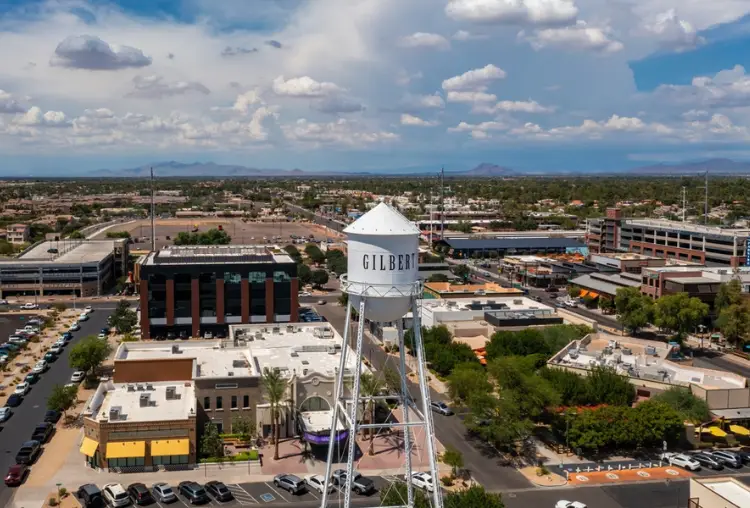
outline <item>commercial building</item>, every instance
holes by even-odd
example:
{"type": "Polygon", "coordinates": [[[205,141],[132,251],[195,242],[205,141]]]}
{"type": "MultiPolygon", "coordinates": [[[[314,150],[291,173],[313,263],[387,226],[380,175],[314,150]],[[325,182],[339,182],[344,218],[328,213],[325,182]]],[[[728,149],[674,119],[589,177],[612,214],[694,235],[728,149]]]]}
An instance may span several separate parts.
{"type": "Polygon", "coordinates": [[[598,267],[604,267],[613,268],[620,272],[624,272],[636,274],[640,274],[643,269],[649,267],[659,267],[667,265],[668,261],[666,258],[651,256],[631,252],[625,253],[592,253],[589,255],[588,262],[598,267]]]}
{"type": "Polygon", "coordinates": [[[299,315],[297,267],[293,260],[281,249],[269,246],[174,246],[150,253],[138,262],[142,338],[160,337],[217,336],[226,337],[228,324],[297,322],[299,315]]]}
{"type": "Polygon", "coordinates": [[[590,296],[594,298],[601,296],[614,298],[618,289],[628,287],[635,287],[640,288],[641,284],[641,279],[640,275],[628,273],[592,273],[573,278],[569,283],[574,286],[578,286],[582,291],[580,297],[590,296]]]}
{"type": "Polygon", "coordinates": [[[127,275],[128,261],[128,245],[125,239],[111,240],[67,240],[42,242],[23,252],[18,258],[7,260],[0,260],[0,297],[4,298],[10,295],[33,295],[40,296],[56,294],[84,296],[98,296],[103,294],[114,285],[118,278],[127,275]]]}
{"type": "Polygon", "coordinates": [[[675,221],[647,219],[623,219],[621,209],[607,209],[606,217],[587,221],[586,243],[591,253],[610,252],[634,252],[646,255],[693,262],[706,265],[735,267],[750,265],[750,251],[748,244],[750,229],[744,228],[727,228],[715,226],[705,226],[675,221]]]}
{"type": "MultiPolygon", "coordinates": [[[[330,426],[330,413],[325,429],[321,429],[321,416],[312,413],[329,411],[333,400],[335,372],[339,366],[343,338],[327,323],[305,324],[295,323],[284,325],[230,325],[228,339],[216,341],[123,342],[115,353],[113,383],[117,386],[124,384],[166,384],[193,387],[198,429],[209,421],[215,424],[221,432],[231,432],[236,417],[252,420],[261,435],[270,436],[272,423],[270,410],[263,393],[261,378],[264,369],[278,370],[288,382],[288,393],[285,399],[280,433],[282,437],[309,433],[314,442],[328,442],[330,426]]],[[[354,376],[358,369],[354,359],[354,353],[347,354],[347,374],[354,376]]],[[[345,433],[339,437],[345,439],[345,433]]]]}
{"type": "Polygon", "coordinates": [[[750,267],[737,268],[733,269],[729,268],[694,266],[666,266],[655,268],[647,268],[643,270],[642,277],[641,292],[656,299],[664,295],[686,292],[689,296],[698,298],[712,306],[721,284],[737,278],[740,282],[743,294],[750,294],[750,267]]]}
{"type": "Polygon", "coordinates": [[[16,244],[22,244],[30,242],[30,226],[25,224],[13,224],[6,227],[6,239],[9,243],[16,244]]]}
{"type": "Polygon", "coordinates": [[[166,469],[183,467],[196,462],[196,420],[197,416],[195,390],[192,382],[168,382],[122,383],[109,380],[101,383],[92,397],[88,400],[83,412],[84,436],[79,448],[91,468],[106,468],[115,472],[125,472],[150,467],[166,469]]]}
{"type": "Polygon", "coordinates": [[[446,252],[447,256],[456,259],[496,257],[502,258],[507,255],[524,254],[547,254],[556,253],[560,254],[585,251],[585,245],[576,238],[553,236],[554,233],[546,234],[538,232],[536,236],[527,236],[492,238],[445,238],[437,242],[437,246],[442,248],[446,252]]]}
{"type": "MultiPolygon", "coordinates": [[[[493,317],[495,321],[506,321],[505,326],[512,326],[562,323],[562,318],[555,318],[555,309],[549,306],[524,297],[509,297],[474,299],[422,300],[420,309],[422,326],[431,327],[453,322],[476,321],[487,321],[489,316],[493,317]]],[[[410,312],[405,316],[408,322],[412,316],[410,312]]]]}
{"type": "Polygon", "coordinates": [[[473,296],[519,296],[523,295],[523,291],[516,288],[506,288],[496,283],[490,282],[479,284],[457,284],[450,282],[424,282],[424,294],[427,299],[436,299],[465,298],[473,296]]]}
{"type": "Polygon", "coordinates": [[[750,487],[734,478],[728,477],[695,477],[690,479],[688,508],[744,508],[750,506],[750,487]]]}

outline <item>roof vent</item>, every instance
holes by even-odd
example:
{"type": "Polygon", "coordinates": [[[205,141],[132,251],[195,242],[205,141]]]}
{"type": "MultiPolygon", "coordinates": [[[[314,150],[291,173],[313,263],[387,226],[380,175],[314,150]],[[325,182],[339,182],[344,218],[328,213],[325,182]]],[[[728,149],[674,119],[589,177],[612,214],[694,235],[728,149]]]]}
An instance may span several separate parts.
{"type": "Polygon", "coordinates": [[[229,377],[233,377],[234,376],[234,372],[233,371],[229,371],[228,374],[229,377]]]}

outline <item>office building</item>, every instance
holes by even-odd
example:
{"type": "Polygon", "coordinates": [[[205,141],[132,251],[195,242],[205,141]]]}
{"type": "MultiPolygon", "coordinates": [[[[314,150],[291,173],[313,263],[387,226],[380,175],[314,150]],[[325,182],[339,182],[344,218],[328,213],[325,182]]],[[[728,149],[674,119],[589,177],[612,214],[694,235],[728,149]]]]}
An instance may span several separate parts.
{"type": "Polygon", "coordinates": [[[19,257],[14,259],[0,260],[0,297],[5,298],[11,295],[41,296],[50,295],[74,295],[81,297],[100,296],[115,284],[117,279],[127,274],[129,252],[127,239],[115,240],[78,240],[44,241],[23,252],[19,257]]]}
{"type": "Polygon", "coordinates": [[[621,209],[608,209],[605,218],[587,220],[586,244],[592,253],[611,252],[633,252],[650,256],[679,260],[708,265],[733,267],[750,265],[750,251],[748,244],[750,229],[744,228],[727,228],[716,226],[706,226],[676,221],[648,219],[623,219],[621,209]]]}
{"type": "Polygon", "coordinates": [[[746,296],[750,295],[750,267],[745,267],[733,269],[729,268],[694,266],[663,266],[665,267],[644,268],[641,279],[641,292],[650,296],[655,299],[665,295],[685,292],[690,296],[695,297],[712,306],[721,284],[728,282],[733,279],[739,280],[742,293],[746,296]]]}
{"type": "Polygon", "coordinates": [[[226,337],[228,324],[236,324],[297,322],[299,316],[297,266],[283,250],[270,246],[242,246],[221,245],[217,246],[174,246],[150,253],[140,260],[138,266],[142,338],[206,337],[211,336],[226,337]]]}

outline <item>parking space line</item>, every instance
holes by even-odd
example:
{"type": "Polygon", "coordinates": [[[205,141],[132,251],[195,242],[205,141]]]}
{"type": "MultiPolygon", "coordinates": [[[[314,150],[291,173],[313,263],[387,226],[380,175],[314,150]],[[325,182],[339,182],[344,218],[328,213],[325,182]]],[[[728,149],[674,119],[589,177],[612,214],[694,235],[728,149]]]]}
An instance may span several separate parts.
{"type": "Polygon", "coordinates": [[[312,489],[308,488],[307,491],[309,494],[313,496],[316,500],[319,499],[320,499],[315,493],[312,489]]]}
{"type": "Polygon", "coordinates": [[[267,486],[274,492],[283,500],[289,503],[290,501],[287,499],[277,490],[270,484],[267,482],[265,482],[266,487],[267,486]]]}
{"type": "Polygon", "coordinates": [[[227,487],[230,491],[236,501],[242,505],[245,504],[254,504],[252,503],[248,503],[241,498],[245,497],[249,497],[256,505],[261,503],[256,499],[239,484],[228,484],[227,487]]]}

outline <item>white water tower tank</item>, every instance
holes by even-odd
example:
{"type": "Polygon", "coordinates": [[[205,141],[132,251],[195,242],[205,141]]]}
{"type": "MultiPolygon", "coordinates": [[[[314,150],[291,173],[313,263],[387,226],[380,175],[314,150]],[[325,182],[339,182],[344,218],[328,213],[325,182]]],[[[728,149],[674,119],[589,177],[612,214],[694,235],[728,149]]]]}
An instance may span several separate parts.
{"type": "Polygon", "coordinates": [[[357,310],[362,297],[366,297],[366,318],[375,322],[390,322],[403,317],[410,309],[412,297],[417,296],[421,289],[418,277],[418,250],[420,231],[412,222],[386,203],[381,203],[343,230],[348,235],[348,272],[342,279],[342,289],[349,294],[349,298],[357,310]]]}

